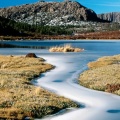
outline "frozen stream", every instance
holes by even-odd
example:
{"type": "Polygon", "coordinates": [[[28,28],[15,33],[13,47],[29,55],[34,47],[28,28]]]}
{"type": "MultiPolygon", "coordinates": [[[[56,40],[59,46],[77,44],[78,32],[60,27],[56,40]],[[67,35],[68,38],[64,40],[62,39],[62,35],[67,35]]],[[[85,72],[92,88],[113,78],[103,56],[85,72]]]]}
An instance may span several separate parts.
{"type": "MultiPolygon", "coordinates": [[[[48,62],[55,65],[56,67],[57,68],[53,70],[42,75],[44,76],[37,80],[36,79],[36,84],[41,86],[49,90],[49,89],[55,92],[56,93],[64,96],[78,102],[78,103],[86,105],[85,106],[85,108],[79,109],[59,116],[53,117],[55,116],[51,117],[45,118],[45,120],[120,120],[120,97],[118,96],[107,93],[96,91],[85,88],[81,86],[76,83],[76,79],[78,78],[79,73],[86,69],[86,61],[83,60],[85,59],[83,56],[74,62],[74,60],[69,56],[65,57],[67,58],[63,58],[60,56],[56,56],[53,60],[53,57],[44,57],[47,61],[48,62]]],[[[78,59],[74,57],[76,56],[73,57],[76,59],[78,59]]]]}
{"type": "Polygon", "coordinates": [[[76,110],[73,110],[64,114],[55,116],[49,116],[41,120],[120,120],[120,96],[115,95],[103,92],[91,90],[81,86],[77,83],[77,79],[78,79],[80,73],[87,69],[87,63],[96,59],[102,56],[120,54],[120,43],[119,41],[115,41],[113,42],[109,42],[105,43],[103,42],[99,43],[95,42],[72,43],[73,45],[78,46],[85,48],[85,51],[80,53],[50,53],[46,50],[42,50],[39,52],[38,50],[28,49],[0,49],[0,54],[11,54],[14,50],[14,54],[25,54],[29,52],[33,52],[42,57],[46,59],[46,62],[50,63],[56,66],[56,68],[55,69],[43,74],[42,75],[39,79],[33,81],[34,84],[40,86],[44,87],[44,88],[54,92],[57,94],[64,96],[73,100],[83,105],[84,105],[84,107],[76,110]]]}

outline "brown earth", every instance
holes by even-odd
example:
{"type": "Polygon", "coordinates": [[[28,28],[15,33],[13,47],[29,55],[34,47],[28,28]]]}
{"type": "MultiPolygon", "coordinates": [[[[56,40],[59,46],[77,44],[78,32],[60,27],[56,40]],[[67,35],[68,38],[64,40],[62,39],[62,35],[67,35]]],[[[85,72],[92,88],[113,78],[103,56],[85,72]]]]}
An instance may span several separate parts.
{"type": "Polygon", "coordinates": [[[58,40],[62,39],[67,40],[71,40],[69,39],[73,40],[84,39],[82,40],[89,39],[120,39],[120,31],[107,31],[103,32],[95,32],[87,33],[83,33],[76,35],[50,35],[52,36],[48,35],[40,35],[36,34],[38,35],[24,36],[20,37],[22,36],[0,36],[0,40],[32,40],[36,39],[43,40],[49,39],[47,40],[53,40],[51,39],[58,40]]]}

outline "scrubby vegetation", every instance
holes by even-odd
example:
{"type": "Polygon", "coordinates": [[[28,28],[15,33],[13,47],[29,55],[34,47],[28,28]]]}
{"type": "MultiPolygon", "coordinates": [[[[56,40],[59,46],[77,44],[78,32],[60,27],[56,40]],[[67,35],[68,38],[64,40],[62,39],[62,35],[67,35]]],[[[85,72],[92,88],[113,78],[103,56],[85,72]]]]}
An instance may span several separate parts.
{"type": "Polygon", "coordinates": [[[120,55],[115,55],[117,56],[111,56],[99,58],[97,61],[88,63],[88,66],[90,69],[86,71],[81,74],[79,79],[80,84],[84,86],[92,89],[104,91],[112,93],[119,95],[120,95],[120,55]]]}
{"type": "Polygon", "coordinates": [[[59,39],[64,38],[67,36],[61,36],[62,35],[71,35],[66,38],[69,39],[68,37],[71,37],[72,33],[73,33],[74,29],[75,26],[67,25],[68,26],[60,25],[60,26],[58,25],[54,26],[34,24],[30,24],[18,22],[12,21],[14,20],[7,19],[3,17],[0,16],[0,39],[23,39],[21,38],[26,39],[49,39],[51,38],[56,39],[61,38],[59,39]],[[59,34],[59,38],[58,36],[59,34]]]}
{"type": "MultiPolygon", "coordinates": [[[[20,35],[20,32],[13,27],[12,24],[13,23],[17,23],[15,22],[14,22],[11,20],[1,17],[0,18],[0,35],[9,35],[13,36],[17,35],[15,36],[20,35]]],[[[22,35],[22,34],[21,33],[21,35],[22,35]]]]}
{"type": "Polygon", "coordinates": [[[1,17],[0,18],[0,35],[17,36],[29,36],[29,37],[41,35],[60,35],[64,34],[67,35],[72,34],[72,31],[67,29],[67,28],[64,27],[66,26],[46,26],[36,25],[32,25],[25,23],[16,22],[12,20],[1,17]]]}
{"type": "Polygon", "coordinates": [[[31,84],[30,80],[37,77],[42,73],[55,67],[51,65],[44,62],[45,61],[41,58],[30,58],[22,56],[0,56],[0,119],[19,119],[19,120],[24,118],[27,116],[31,118],[37,117],[35,118],[40,118],[47,115],[52,114],[62,109],[69,107],[77,107],[77,105],[73,102],[68,99],[64,98],[65,97],[60,97],[45,90],[39,87],[35,86],[31,84]]]}
{"type": "Polygon", "coordinates": [[[75,48],[73,47],[69,44],[62,46],[51,47],[49,50],[51,52],[81,52],[85,49],[78,48],[75,48]]]}
{"type": "Polygon", "coordinates": [[[16,22],[12,20],[1,17],[0,18],[0,39],[10,40],[23,39],[60,39],[97,39],[120,39],[120,33],[119,28],[120,30],[120,24],[118,23],[110,23],[92,22],[80,22],[80,24],[76,25],[77,24],[70,25],[64,24],[66,25],[54,25],[56,26],[48,25],[34,24],[30,24],[18,22],[16,22]]]}

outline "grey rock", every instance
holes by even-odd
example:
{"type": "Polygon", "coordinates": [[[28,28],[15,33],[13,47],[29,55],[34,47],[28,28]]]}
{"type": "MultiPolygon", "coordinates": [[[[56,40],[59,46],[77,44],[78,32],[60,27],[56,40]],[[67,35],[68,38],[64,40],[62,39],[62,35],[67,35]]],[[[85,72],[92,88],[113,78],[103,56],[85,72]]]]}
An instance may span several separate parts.
{"type": "Polygon", "coordinates": [[[110,13],[105,13],[96,15],[101,19],[106,20],[107,20],[111,22],[120,22],[120,12],[112,12],[110,13]]]}
{"type": "Polygon", "coordinates": [[[67,1],[65,2],[39,2],[32,4],[26,4],[21,6],[17,6],[6,8],[0,8],[0,16],[14,20],[18,22],[23,22],[31,24],[44,24],[44,25],[48,24],[53,21],[63,22],[72,21],[98,21],[98,19],[96,13],[92,10],[85,7],[79,3],[77,2],[73,2],[67,1]]]}

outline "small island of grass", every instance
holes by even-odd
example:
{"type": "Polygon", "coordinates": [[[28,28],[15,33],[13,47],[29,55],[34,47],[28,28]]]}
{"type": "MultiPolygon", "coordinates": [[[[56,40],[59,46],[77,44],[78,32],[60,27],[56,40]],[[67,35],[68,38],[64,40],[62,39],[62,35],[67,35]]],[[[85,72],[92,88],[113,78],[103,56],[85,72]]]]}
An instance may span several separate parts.
{"type": "Polygon", "coordinates": [[[52,47],[48,50],[51,52],[82,52],[84,49],[72,47],[72,46],[68,44],[63,46],[58,46],[52,47]]]}
{"type": "Polygon", "coordinates": [[[35,78],[39,76],[42,73],[54,68],[54,66],[44,62],[44,59],[40,58],[32,58],[20,56],[0,56],[0,119],[16,119],[20,120],[25,118],[26,116],[32,118],[41,118],[41,117],[55,113],[62,109],[64,109],[70,107],[78,107],[78,105],[70,100],[63,97],[58,96],[43,89],[43,88],[32,85],[30,81],[35,78]]]}
{"type": "Polygon", "coordinates": [[[84,72],[80,75],[79,82],[80,84],[88,88],[91,88],[92,89],[104,91],[112,93],[119,95],[120,95],[120,55],[116,55],[114,56],[110,56],[99,58],[97,61],[88,63],[88,66],[90,69],[84,72]]]}

